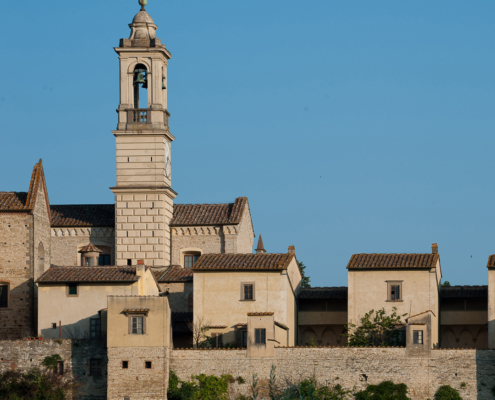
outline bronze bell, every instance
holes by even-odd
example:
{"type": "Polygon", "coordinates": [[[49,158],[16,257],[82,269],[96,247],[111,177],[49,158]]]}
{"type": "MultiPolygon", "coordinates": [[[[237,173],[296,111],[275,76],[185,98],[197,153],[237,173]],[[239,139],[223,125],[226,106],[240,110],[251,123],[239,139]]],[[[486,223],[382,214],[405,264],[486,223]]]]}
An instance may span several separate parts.
{"type": "Polygon", "coordinates": [[[166,89],[165,83],[162,81],[162,89],[166,89]]]}
{"type": "Polygon", "coordinates": [[[143,89],[147,89],[148,87],[148,83],[147,74],[144,78],[144,82],[142,86],[143,89]]]}
{"type": "Polygon", "coordinates": [[[137,75],[137,76],[134,83],[137,84],[143,84],[147,83],[145,81],[144,74],[140,72],[137,75]]]}

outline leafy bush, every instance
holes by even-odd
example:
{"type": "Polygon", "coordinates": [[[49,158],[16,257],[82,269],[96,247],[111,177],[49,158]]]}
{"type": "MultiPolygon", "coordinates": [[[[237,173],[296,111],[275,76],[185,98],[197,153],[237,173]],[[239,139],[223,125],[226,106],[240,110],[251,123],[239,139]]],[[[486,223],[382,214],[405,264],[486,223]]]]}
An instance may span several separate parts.
{"type": "Polygon", "coordinates": [[[409,397],[407,397],[408,387],[404,384],[395,384],[390,381],[385,381],[377,385],[369,385],[365,390],[355,393],[355,400],[409,400],[409,397]]]}
{"type": "Polygon", "coordinates": [[[65,400],[69,398],[69,392],[74,389],[74,385],[70,378],[65,378],[59,375],[37,369],[33,369],[25,373],[18,371],[7,371],[0,375],[0,399],[13,400],[65,400]]]}
{"type": "Polygon", "coordinates": [[[462,400],[461,396],[457,390],[448,385],[444,385],[439,388],[436,393],[434,397],[435,400],[462,400]]]}
{"type": "Polygon", "coordinates": [[[228,390],[229,382],[232,378],[231,375],[223,375],[220,377],[216,377],[212,375],[208,376],[204,374],[196,376],[192,376],[192,381],[190,382],[181,381],[173,371],[171,371],[169,380],[168,397],[169,400],[228,400],[228,390]]]}
{"type": "Polygon", "coordinates": [[[62,358],[57,354],[54,355],[45,357],[46,358],[42,361],[42,365],[48,369],[55,370],[56,370],[58,365],[58,361],[62,361],[62,358]]]}

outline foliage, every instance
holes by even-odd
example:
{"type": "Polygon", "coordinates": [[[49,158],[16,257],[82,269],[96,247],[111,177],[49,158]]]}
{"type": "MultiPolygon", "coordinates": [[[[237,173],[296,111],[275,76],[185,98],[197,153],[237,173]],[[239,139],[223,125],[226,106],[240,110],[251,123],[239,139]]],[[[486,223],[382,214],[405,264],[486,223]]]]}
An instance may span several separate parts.
{"type": "Polygon", "coordinates": [[[187,382],[181,381],[173,371],[170,371],[169,386],[167,395],[169,400],[228,400],[228,391],[229,381],[234,378],[230,375],[223,375],[220,377],[216,377],[212,375],[208,376],[204,374],[192,376],[192,382],[187,382]]]}
{"type": "Polygon", "coordinates": [[[25,373],[16,370],[12,371],[8,371],[0,374],[0,399],[13,400],[65,400],[70,397],[69,393],[76,388],[73,381],[69,378],[41,370],[35,368],[25,373]]]}
{"type": "Polygon", "coordinates": [[[348,399],[351,392],[342,388],[341,385],[332,386],[319,386],[315,378],[312,378],[301,381],[298,385],[290,385],[284,392],[281,397],[277,397],[276,400],[308,399],[309,400],[337,400],[348,399]]]}
{"type": "Polygon", "coordinates": [[[407,386],[404,384],[395,384],[390,381],[385,381],[377,385],[369,385],[366,389],[355,394],[355,399],[358,400],[408,400],[407,394],[408,390],[407,386]]]}
{"type": "Polygon", "coordinates": [[[301,260],[298,264],[302,275],[301,286],[303,288],[307,288],[311,287],[310,282],[310,277],[308,276],[306,276],[305,269],[307,268],[303,262],[301,260]]]}
{"type": "Polygon", "coordinates": [[[252,379],[251,389],[252,395],[252,400],[257,400],[258,398],[259,393],[258,380],[257,374],[254,374],[253,372],[252,379]]]}
{"type": "Polygon", "coordinates": [[[243,384],[245,383],[245,379],[243,377],[239,376],[236,378],[238,384],[243,384]]]}
{"type": "Polygon", "coordinates": [[[440,285],[443,287],[450,287],[451,285],[449,281],[446,281],[440,285]]]}
{"type": "Polygon", "coordinates": [[[62,361],[62,358],[57,354],[53,354],[55,355],[45,357],[41,364],[48,369],[55,370],[57,369],[58,361],[62,361]]]}
{"type": "Polygon", "coordinates": [[[192,336],[193,346],[197,348],[213,347],[213,343],[212,338],[208,334],[210,330],[211,323],[205,320],[205,318],[200,316],[196,318],[194,322],[187,322],[188,328],[192,331],[192,336]]]}
{"type": "Polygon", "coordinates": [[[314,347],[316,347],[316,344],[313,337],[310,337],[310,339],[309,346],[314,347]]]}
{"type": "Polygon", "coordinates": [[[435,394],[434,399],[437,400],[462,400],[462,399],[457,390],[448,385],[444,385],[439,388],[435,394]]]}
{"type": "Polygon", "coordinates": [[[387,347],[400,337],[397,327],[403,324],[401,318],[408,314],[398,315],[397,310],[394,306],[392,314],[387,315],[385,309],[376,311],[372,310],[367,313],[360,320],[360,325],[350,324],[346,326],[347,333],[344,335],[348,336],[348,346],[354,347],[375,346],[387,347]]]}
{"type": "Polygon", "coordinates": [[[269,385],[269,396],[271,400],[275,400],[277,395],[278,389],[276,383],[276,375],[275,370],[276,372],[276,366],[272,364],[270,372],[269,385]]]}

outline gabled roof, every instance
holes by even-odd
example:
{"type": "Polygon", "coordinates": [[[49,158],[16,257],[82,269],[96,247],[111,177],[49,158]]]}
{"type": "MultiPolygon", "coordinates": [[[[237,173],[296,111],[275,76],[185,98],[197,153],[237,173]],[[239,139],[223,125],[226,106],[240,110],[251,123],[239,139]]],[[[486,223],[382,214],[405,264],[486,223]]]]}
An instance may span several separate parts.
{"type": "Polygon", "coordinates": [[[183,226],[206,225],[223,225],[238,224],[241,222],[244,211],[248,202],[247,197],[238,197],[234,203],[222,204],[178,204],[174,205],[173,217],[169,226],[183,226]]]}
{"type": "Polygon", "coordinates": [[[85,246],[79,250],[79,253],[86,253],[91,252],[102,253],[102,250],[101,250],[95,246],[91,243],[89,243],[89,244],[85,246]]]}
{"type": "Polygon", "coordinates": [[[0,192],[0,212],[13,211],[31,211],[34,209],[40,185],[42,185],[45,195],[45,199],[48,210],[49,207],[48,193],[46,187],[46,183],[41,158],[33,169],[29,188],[28,192],[0,192]]]}
{"type": "Polygon", "coordinates": [[[193,282],[193,271],[190,269],[186,269],[179,266],[169,266],[166,270],[158,271],[152,271],[158,283],[186,282],[193,282]]]}
{"type": "Polygon", "coordinates": [[[206,254],[201,256],[194,265],[192,269],[195,271],[202,270],[286,270],[291,262],[296,256],[293,254],[283,253],[285,254],[206,254]]]}
{"type": "Polygon", "coordinates": [[[446,287],[444,286],[440,287],[440,295],[441,299],[458,298],[488,298],[488,286],[484,285],[472,286],[467,285],[463,286],[454,286],[446,287]]]}
{"type": "Polygon", "coordinates": [[[91,205],[50,205],[52,219],[51,226],[54,227],[79,226],[84,227],[114,227],[115,223],[115,206],[112,204],[95,204],[91,205]]]}
{"type": "Polygon", "coordinates": [[[347,266],[348,269],[370,269],[393,268],[431,268],[435,267],[439,258],[439,254],[425,253],[427,254],[353,254],[347,266]]]}
{"type": "Polygon", "coordinates": [[[37,283],[66,283],[70,282],[79,283],[121,282],[132,283],[139,280],[139,276],[136,275],[136,267],[107,266],[91,267],[74,267],[52,266],[37,280],[37,283]]]}
{"type": "Polygon", "coordinates": [[[495,253],[494,255],[490,255],[488,260],[487,267],[490,268],[494,268],[495,266],[495,253]]]}
{"type": "Polygon", "coordinates": [[[348,299],[348,287],[314,287],[312,288],[302,288],[299,294],[298,298],[301,299],[348,299]]]}

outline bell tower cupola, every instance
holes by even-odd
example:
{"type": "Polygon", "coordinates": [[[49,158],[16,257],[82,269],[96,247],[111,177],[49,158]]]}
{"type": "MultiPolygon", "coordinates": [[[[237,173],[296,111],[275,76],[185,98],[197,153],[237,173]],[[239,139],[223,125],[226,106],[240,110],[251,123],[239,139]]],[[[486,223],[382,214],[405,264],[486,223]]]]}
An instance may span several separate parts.
{"type": "Polygon", "coordinates": [[[138,260],[143,260],[148,266],[168,266],[170,262],[170,232],[169,225],[173,211],[173,200],[177,194],[171,189],[171,144],[175,138],[170,132],[168,123],[170,115],[167,109],[167,67],[172,55],[156,36],[157,26],[146,10],[147,0],[139,0],[141,8],[130,25],[131,33],[129,39],[120,39],[120,45],[115,50],[119,56],[120,72],[120,103],[117,110],[118,116],[117,130],[112,132],[116,138],[116,186],[110,189],[115,194],[116,216],[116,259],[118,265],[136,265],[138,260]]]}

